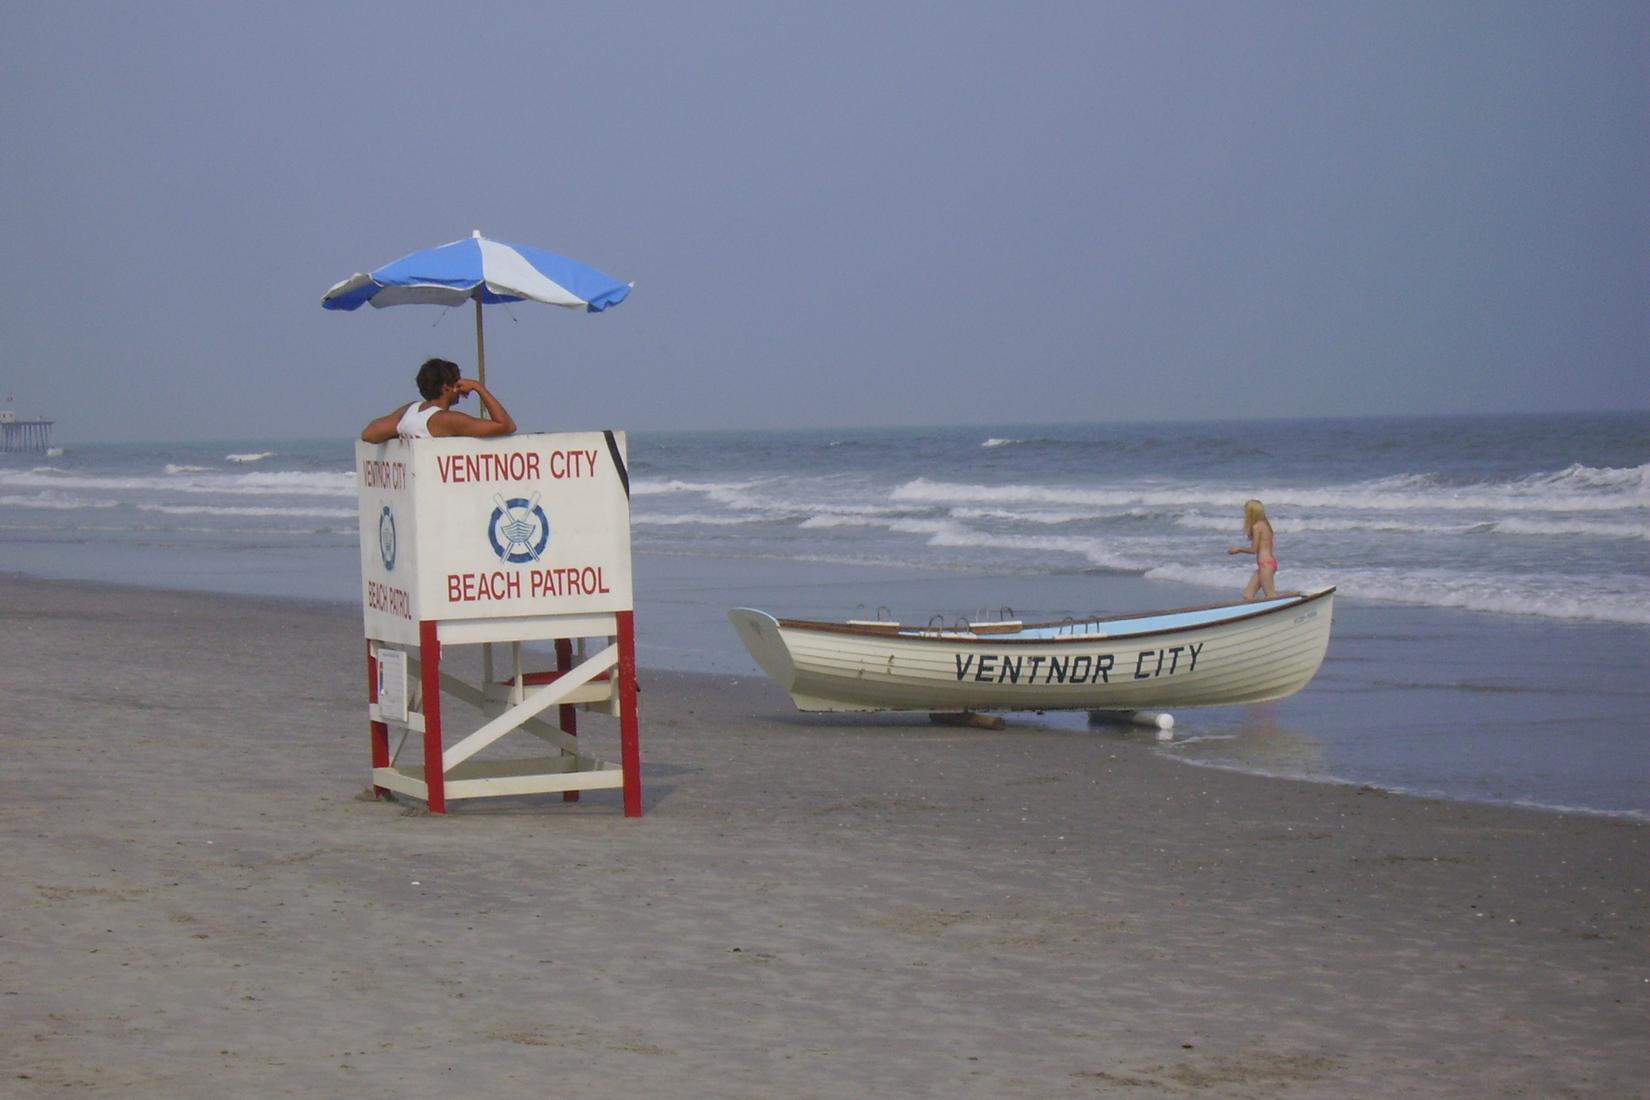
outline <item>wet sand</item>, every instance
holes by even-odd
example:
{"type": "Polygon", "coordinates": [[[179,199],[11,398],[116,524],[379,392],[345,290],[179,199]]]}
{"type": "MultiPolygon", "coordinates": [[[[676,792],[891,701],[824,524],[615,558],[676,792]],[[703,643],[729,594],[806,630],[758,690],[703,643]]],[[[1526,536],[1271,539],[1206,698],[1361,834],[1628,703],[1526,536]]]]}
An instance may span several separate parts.
{"type": "MultiPolygon", "coordinates": [[[[681,1097],[1048,1096],[1643,1096],[1650,1077],[1650,827],[1639,821],[1439,801],[1183,766],[1154,754],[1138,734],[1019,726],[996,732],[932,726],[920,717],[802,718],[770,683],[745,677],[644,670],[645,818],[623,818],[617,792],[467,802],[438,817],[414,802],[361,799],[369,769],[359,617],[332,606],[0,578],[0,893],[0,1095],[244,1096],[589,1096],[617,1090],[681,1097]]],[[[598,755],[617,757],[613,721],[580,716],[598,755]]]]}

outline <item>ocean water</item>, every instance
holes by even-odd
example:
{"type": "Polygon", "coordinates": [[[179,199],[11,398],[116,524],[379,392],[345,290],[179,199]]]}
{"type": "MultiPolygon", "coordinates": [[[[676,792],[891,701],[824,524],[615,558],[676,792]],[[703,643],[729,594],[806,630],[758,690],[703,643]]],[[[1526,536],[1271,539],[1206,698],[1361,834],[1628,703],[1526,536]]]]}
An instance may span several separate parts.
{"type": "MultiPolygon", "coordinates": [[[[1201,602],[1240,592],[1254,560],[1225,554],[1240,538],[1242,501],[1264,499],[1276,527],[1281,588],[1339,587],[1336,636],[1322,673],[1300,696],[1267,706],[1185,713],[1176,740],[1159,750],[1202,764],[1363,783],[1458,797],[1650,816],[1650,413],[1615,414],[630,434],[639,634],[643,665],[757,674],[722,618],[728,605],[749,604],[786,614],[841,618],[882,613],[920,622],[1002,610],[1033,619],[1201,602]]],[[[53,455],[0,455],[0,569],[26,575],[353,602],[358,598],[351,440],[66,445],[53,455]]],[[[1070,728],[1080,715],[1027,717],[1070,728]]]]}
{"type": "Polygon", "coordinates": [[[1240,538],[1241,503],[1250,496],[1266,501],[1278,535],[1279,583],[1294,589],[1336,585],[1360,600],[1598,622],[1650,624],[1650,415],[1423,419],[1227,424],[1092,425],[644,437],[635,446],[637,546],[716,557],[739,547],[746,555],[857,564],[913,563],[965,572],[1110,572],[1230,591],[1243,566],[1223,551],[1240,538]]]}

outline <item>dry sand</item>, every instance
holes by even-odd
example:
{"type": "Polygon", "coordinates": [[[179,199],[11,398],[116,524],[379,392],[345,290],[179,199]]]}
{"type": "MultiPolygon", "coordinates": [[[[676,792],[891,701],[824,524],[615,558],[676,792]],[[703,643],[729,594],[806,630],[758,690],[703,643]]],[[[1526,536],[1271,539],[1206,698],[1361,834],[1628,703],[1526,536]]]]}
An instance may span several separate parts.
{"type": "MultiPolygon", "coordinates": [[[[1138,735],[1018,727],[992,732],[930,726],[924,719],[805,719],[766,681],[644,671],[645,818],[624,819],[616,792],[461,803],[447,816],[358,797],[369,778],[362,645],[357,615],[327,606],[24,581],[0,577],[0,892],[0,1096],[311,1096],[1032,1097],[1644,1096],[1650,1076],[1649,826],[1635,821],[1451,803],[1192,768],[1159,758],[1138,735]]],[[[615,756],[612,720],[585,717],[586,736],[615,756]]]]}

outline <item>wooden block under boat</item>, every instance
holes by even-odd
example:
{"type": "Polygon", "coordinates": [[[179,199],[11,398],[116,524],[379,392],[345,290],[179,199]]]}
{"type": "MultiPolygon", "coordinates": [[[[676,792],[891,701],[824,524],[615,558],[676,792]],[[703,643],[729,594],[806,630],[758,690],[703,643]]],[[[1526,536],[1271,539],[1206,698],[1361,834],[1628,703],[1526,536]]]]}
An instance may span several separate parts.
{"type": "Polygon", "coordinates": [[[951,713],[933,712],[929,716],[932,723],[1000,731],[1006,727],[1005,719],[997,715],[972,712],[951,713]]]}

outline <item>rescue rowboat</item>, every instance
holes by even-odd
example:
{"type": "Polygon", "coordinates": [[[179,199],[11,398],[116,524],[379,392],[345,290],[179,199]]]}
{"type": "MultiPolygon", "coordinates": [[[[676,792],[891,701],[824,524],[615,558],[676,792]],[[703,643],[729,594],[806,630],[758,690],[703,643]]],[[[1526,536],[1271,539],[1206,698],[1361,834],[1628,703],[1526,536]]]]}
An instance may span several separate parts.
{"type": "Polygon", "coordinates": [[[1324,659],[1331,631],[1334,587],[1304,593],[1286,593],[1270,599],[1039,624],[1010,621],[921,628],[880,621],[826,622],[777,618],[757,609],[738,608],[729,612],[730,620],[757,664],[789,693],[799,710],[807,712],[906,710],[969,712],[1070,709],[1132,711],[1242,704],[1284,698],[1311,681],[1324,659]]]}

